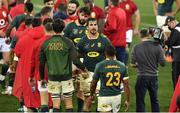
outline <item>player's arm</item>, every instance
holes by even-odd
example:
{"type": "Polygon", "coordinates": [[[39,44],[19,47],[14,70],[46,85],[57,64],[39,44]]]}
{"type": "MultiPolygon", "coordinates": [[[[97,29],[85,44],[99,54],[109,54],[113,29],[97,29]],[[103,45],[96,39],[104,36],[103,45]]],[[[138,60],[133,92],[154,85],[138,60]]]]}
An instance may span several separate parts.
{"type": "Polygon", "coordinates": [[[136,60],[136,58],[135,47],[134,47],[131,54],[131,62],[130,66],[134,68],[135,68],[139,65],[138,64],[136,60]]]}
{"type": "Polygon", "coordinates": [[[45,67],[46,57],[43,47],[44,44],[43,44],[40,50],[39,55],[39,71],[41,80],[44,80],[44,74],[45,76],[44,71],[45,67]]]}
{"type": "Polygon", "coordinates": [[[137,9],[135,13],[135,20],[136,24],[135,25],[134,34],[138,35],[139,31],[140,22],[141,20],[140,11],[137,9]]]}
{"type": "Polygon", "coordinates": [[[159,13],[157,11],[158,7],[158,3],[157,0],[153,0],[153,8],[154,14],[155,16],[159,13]]]}
{"type": "Polygon", "coordinates": [[[126,67],[124,70],[124,74],[122,75],[124,75],[122,79],[123,80],[125,95],[126,95],[125,104],[125,108],[126,106],[125,111],[128,111],[130,102],[130,93],[129,82],[129,78],[128,73],[126,67]]]}
{"type": "Polygon", "coordinates": [[[85,68],[85,67],[81,61],[80,62],[79,54],[72,41],[68,39],[67,42],[70,46],[70,54],[74,65],[75,65],[79,68],[84,71],[86,71],[85,68]]]}
{"type": "Polygon", "coordinates": [[[180,11],[180,0],[176,0],[176,8],[174,12],[174,16],[175,15],[180,11]]]}
{"type": "Polygon", "coordinates": [[[130,102],[130,92],[129,81],[127,77],[125,80],[125,77],[123,81],[124,87],[124,89],[126,97],[125,105],[126,107],[125,111],[128,111],[130,102]]]}

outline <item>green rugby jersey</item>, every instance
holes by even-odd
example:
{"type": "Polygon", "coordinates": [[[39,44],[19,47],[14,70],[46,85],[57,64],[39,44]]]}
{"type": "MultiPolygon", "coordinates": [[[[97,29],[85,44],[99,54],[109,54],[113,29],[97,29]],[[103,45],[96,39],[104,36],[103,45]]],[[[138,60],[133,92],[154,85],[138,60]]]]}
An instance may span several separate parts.
{"type": "Polygon", "coordinates": [[[111,42],[105,37],[101,35],[100,35],[95,39],[89,39],[87,35],[85,35],[79,42],[77,45],[78,50],[79,54],[80,52],[83,58],[84,58],[83,63],[88,70],[92,72],[94,72],[94,71],[96,64],[105,59],[105,53],[104,55],[105,48],[111,44],[111,42]]]}
{"type": "Polygon", "coordinates": [[[113,96],[117,95],[121,93],[120,85],[121,85],[122,80],[128,79],[129,78],[127,72],[127,70],[124,64],[124,63],[121,62],[117,60],[105,60],[97,64],[94,72],[93,79],[94,80],[100,80],[101,84],[100,89],[99,96],[113,96]]]}
{"type": "Polygon", "coordinates": [[[158,0],[158,15],[164,16],[166,14],[164,13],[168,13],[172,12],[173,4],[174,0],[158,0]]]}
{"type": "Polygon", "coordinates": [[[73,41],[75,46],[76,46],[76,45],[83,36],[85,36],[87,28],[86,26],[79,26],[74,22],[71,23],[66,26],[68,27],[66,27],[64,32],[66,37],[72,40],[73,41]]]}
{"type": "Polygon", "coordinates": [[[41,79],[44,79],[44,69],[45,63],[46,63],[48,74],[48,79],[52,81],[63,81],[68,80],[72,78],[72,61],[78,68],[83,69],[84,69],[84,67],[82,63],[80,62],[78,57],[77,56],[77,52],[72,41],[60,35],[54,35],[53,37],[45,41],[41,47],[39,56],[40,66],[40,73],[41,79]]]}

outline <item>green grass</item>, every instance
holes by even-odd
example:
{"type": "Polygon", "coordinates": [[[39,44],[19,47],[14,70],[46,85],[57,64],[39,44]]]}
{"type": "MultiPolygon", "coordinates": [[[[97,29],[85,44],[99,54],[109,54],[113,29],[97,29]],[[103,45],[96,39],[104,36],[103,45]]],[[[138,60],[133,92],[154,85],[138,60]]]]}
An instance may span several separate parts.
{"type": "MultiPolygon", "coordinates": [[[[167,64],[164,68],[159,67],[159,87],[158,94],[160,105],[160,110],[163,112],[167,112],[169,107],[169,102],[170,102],[173,90],[172,82],[171,77],[171,64],[167,64]]],[[[133,0],[137,3],[141,13],[141,28],[146,27],[147,27],[150,25],[156,25],[155,21],[155,17],[153,13],[152,4],[152,0],[133,0]]],[[[10,111],[13,112],[17,111],[17,110],[19,106],[17,99],[15,97],[11,96],[0,95],[0,112],[10,111]]],[[[136,69],[129,67],[130,84],[131,90],[131,102],[129,110],[130,112],[134,112],[135,110],[135,93],[134,89],[137,75],[136,69]]],[[[37,12],[41,9],[36,5],[42,6],[42,0],[32,0],[33,3],[35,3],[35,12],[37,12]]],[[[146,109],[149,113],[151,110],[150,100],[149,98],[148,91],[146,97],[145,103],[146,101],[146,109]]],[[[103,7],[104,1],[102,0],[94,0],[97,5],[103,7]]],[[[134,37],[132,47],[139,42],[139,38],[138,37],[134,37]]],[[[92,111],[95,111],[95,106],[97,105],[93,105],[92,111]]],[[[121,111],[123,111],[124,110],[123,103],[122,101],[122,107],[121,111]]],[[[180,20],[180,15],[176,17],[178,18],[176,19],[180,20]]],[[[82,0],[80,0],[81,2],[82,4],[82,0]]],[[[77,105],[75,104],[74,104],[75,106],[77,105]]],[[[76,110],[76,107],[75,108],[76,110]]]]}

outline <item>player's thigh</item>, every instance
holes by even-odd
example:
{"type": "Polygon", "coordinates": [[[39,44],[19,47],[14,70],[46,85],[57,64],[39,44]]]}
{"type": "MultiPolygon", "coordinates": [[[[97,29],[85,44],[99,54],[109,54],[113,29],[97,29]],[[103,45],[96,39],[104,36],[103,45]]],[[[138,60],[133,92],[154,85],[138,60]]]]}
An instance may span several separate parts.
{"type": "Polygon", "coordinates": [[[59,110],[60,102],[60,94],[62,89],[61,88],[61,83],[57,81],[50,81],[49,79],[48,84],[48,93],[51,93],[51,95],[53,103],[53,108],[58,108],[59,110]]]}
{"type": "Polygon", "coordinates": [[[74,87],[73,80],[71,79],[66,81],[61,81],[62,89],[62,93],[65,98],[73,97],[72,96],[72,95],[74,91],[74,87]]]}
{"type": "Polygon", "coordinates": [[[163,16],[157,15],[156,18],[157,25],[158,27],[162,27],[165,23],[165,21],[167,17],[168,16],[163,16]]]}
{"type": "Polygon", "coordinates": [[[126,31],[126,41],[127,43],[131,43],[132,41],[133,34],[133,30],[131,29],[130,29],[126,31]]]}
{"type": "Polygon", "coordinates": [[[110,97],[98,97],[98,102],[97,111],[102,112],[107,112],[112,111],[112,101],[110,97]]]}
{"type": "Polygon", "coordinates": [[[113,96],[112,99],[113,100],[112,103],[112,109],[114,113],[117,113],[119,111],[121,104],[121,94],[120,94],[116,96],[113,96]]]}

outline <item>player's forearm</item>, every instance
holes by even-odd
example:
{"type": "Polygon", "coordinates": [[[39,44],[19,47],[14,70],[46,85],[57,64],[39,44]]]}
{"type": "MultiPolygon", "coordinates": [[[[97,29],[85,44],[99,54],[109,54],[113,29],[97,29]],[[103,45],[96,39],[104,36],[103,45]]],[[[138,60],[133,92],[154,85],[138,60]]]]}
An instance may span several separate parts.
{"type": "Polygon", "coordinates": [[[11,32],[13,28],[13,26],[9,25],[9,26],[6,32],[6,36],[9,37],[11,32]]]}
{"type": "Polygon", "coordinates": [[[156,0],[153,0],[153,10],[155,15],[157,15],[157,12],[158,4],[156,0]]]}
{"type": "Polygon", "coordinates": [[[135,29],[138,30],[139,30],[139,29],[141,18],[139,10],[135,12],[137,13],[134,15],[136,15],[136,19],[134,20],[136,20],[135,29]]]}
{"type": "Polygon", "coordinates": [[[90,90],[90,95],[93,96],[94,96],[96,90],[97,82],[96,80],[92,80],[90,90]]]}
{"type": "Polygon", "coordinates": [[[128,83],[124,83],[124,88],[126,96],[126,99],[129,103],[130,101],[130,88],[128,83]]]}
{"type": "Polygon", "coordinates": [[[176,15],[180,10],[180,0],[176,0],[176,10],[174,11],[174,15],[176,15]]]}
{"type": "Polygon", "coordinates": [[[39,71],[41,80],[45,79],[44,78],[44,71],[45,65],[45,61],[40,61],[39,67],[39,71]]]}

